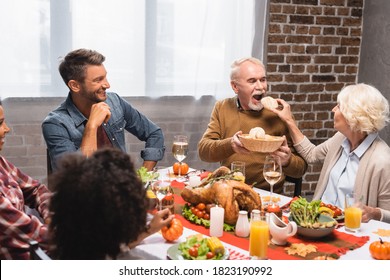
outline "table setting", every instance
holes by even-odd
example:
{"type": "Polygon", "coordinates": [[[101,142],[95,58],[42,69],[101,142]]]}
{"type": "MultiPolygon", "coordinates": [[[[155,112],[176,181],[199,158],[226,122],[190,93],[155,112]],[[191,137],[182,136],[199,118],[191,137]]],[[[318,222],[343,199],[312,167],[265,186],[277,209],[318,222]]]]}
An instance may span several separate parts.
{"type": "MultiPolygon", "coordinates": [[[[346,259],[365,259],[369,260],[373,259],[370,253],[369,247],[371,242],[378,241],[380,237],[383,241],[390,242],[390,225],[379,221],[372,220],[367,223],[361,223],[360,230],[354,233],[348,231],[343,225],[341,220],[341,224],[328,230],[329,232],[323,236],[308,237],[304,235],[297,233],[286,238],[286,244],[282,245],[273,244],[271,235],[268,243],[267,254],[267,259],[272,260],[283,260],[346,259]]],[[[183,208],[189,204],[181,195],[184,189],[189,188],[189,180],[194,176],[199,177],[198,182],[209,176],[212,172],[201,170],[188,169],[193,174],[185,179],[176,180],[176,176],[173,171],[173,166],[158,170],[160,175],[159,180],[169,182],[172,188],[175,206],[175,214],[177,219],[181,221],[184,229],[181,237],[175,241],[171,242],[167,242],[161,235],[161,233],[157,233],[145,239],[135,250],[142,256],[147,259],[180,259],[177,249],[180,243],[185,242],[187,237],[200,234],[205,237],[217,235],[226,249],[226,254],[223,259],[238,259],[247,260],[251,259],[249,252],[250,242],[250,237],[243,237],[237,236],[233,228],[229,231],[222,230],[223,232],[210,234],[210,224],[205,225],[196,223],[185,218],[182,213],[183,208]],[[175,253],[175,257],[171,256],[175,253]]],[[[291,222],[291,217],[288,219],[291,209],[289,207],[293,198],[277,194],[272,194],[270,201],[274,197],[280,207],[283,211],[283,222],[291,222]]],[[[270,197],[270,192],[259,189],[253,189],[258,193],[260,197],[270,197]]]]}
{"type": "MultiPolygon", "coordinates": [[[[146,259],[207,259],[206,254],[214,253],[212,244],[208,247],[203,244],[210,243],[210,238],[217,238],[224,248],[224,253],[210,259],[240,259],[244,260],[255,259],[280,260],[326,260],[361,259],[372,260],[376,256],[373,252],[374,241],[377,247],[390,242],[390,225],[376,220],[371,220],[367,223],[361,223],[361,210],[348,205],[344,210],[332,205],[317,201],[308,201],[301,197],[288,197],[273,192],[273,185],[282,178],[282,167],[277,157],[268,156],[262,173],[270,185],[270,191],[254,188],[245,183],[245,162],[233,162],[230,168],[222,166],[214,171],[198,170],[188,167],[184,161],[187,155],[188,141],[186,137],[176,135],[171,151],[178,161],[169,167],[157,168],[151,173],[157,174],[150,185],[169,186],[169,191],[160,197],[156,191],[160,186],[152,190],[158,200],[159,209],[165,205],[168,197],[177,220],[182,224],[182,235],[174,240],[167,241],[159,232],[147,238],[133,250],[146,259]],[[188,245],[189,240],[195,236],[199,239],[188,245]],[[188,253],[190,249],[197,252],[196,257],[188,253]],[[353,207],[353,214],[347,213],[353,207]]],[[[152,208],[149,215],[156,211],[152,208]]],[[[353,204],[353,199],[348,200],[353,204]]]]}

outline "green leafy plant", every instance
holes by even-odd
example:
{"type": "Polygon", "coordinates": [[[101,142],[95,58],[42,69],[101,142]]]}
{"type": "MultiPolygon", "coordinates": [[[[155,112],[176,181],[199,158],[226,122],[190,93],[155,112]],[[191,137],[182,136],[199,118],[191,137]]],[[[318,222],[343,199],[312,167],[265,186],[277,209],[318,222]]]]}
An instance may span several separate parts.
{"type": "Polygon", "coordinates": [[[148,169],[147,168],[142,166],[138,169],[137,170],[137,174],[140,179],[141,179],[142,183],[145,183],[158,179],[159,175],[159,173],[158,172],[148,171],[148,169]]]}

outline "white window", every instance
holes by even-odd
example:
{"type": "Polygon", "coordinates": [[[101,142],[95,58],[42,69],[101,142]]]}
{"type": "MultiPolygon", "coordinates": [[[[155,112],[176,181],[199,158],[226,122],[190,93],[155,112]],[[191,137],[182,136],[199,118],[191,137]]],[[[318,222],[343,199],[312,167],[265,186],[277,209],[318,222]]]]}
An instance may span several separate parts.
{"type": "Polygon", "coordinates": [[[188,95],[199,97],[203,95],[213,95],[220,98],[232,95],[229,83],[229,72],[232,61],[241,57],[254,55],[262,59],[263,38],[254,40],[263,30],[267,1],[245,0],[71,0],[3,0],[0,20],[1,44],[0,94],[3,99],[7,97],[66,96],[68,91],[60,77],[57,69],[60,58],[73,49],[86,48],[97,50],[106,56],[105,66],[107,70],[111,89],[122,96],[141,96],[188,95]]]}

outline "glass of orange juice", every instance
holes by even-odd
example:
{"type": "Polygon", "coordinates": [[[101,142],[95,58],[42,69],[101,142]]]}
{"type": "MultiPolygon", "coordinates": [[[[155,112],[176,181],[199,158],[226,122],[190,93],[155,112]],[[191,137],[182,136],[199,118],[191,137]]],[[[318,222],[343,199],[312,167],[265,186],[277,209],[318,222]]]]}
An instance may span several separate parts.
{"type": "Polygon", "coordinates": [[[345,200],[344,219],[345,225],[345,229],[348,231],[355,232],[359,231],[361,224],[362,214],[362,210],[360,206],[360,199],[357,198],[355,193],[350,193],[346,195],[345,200]]]}
{"type": "Polygon", "coordinates": [[[251,259],[259,259],[263,260],[268,258],[267,257],[268,245],[270,236],[269,233],[269,226],[266,220],[266,216],[260,216],[260,214],[257,218],[251,219],[250,226],[250,238],[249,251],[251,259]]]}

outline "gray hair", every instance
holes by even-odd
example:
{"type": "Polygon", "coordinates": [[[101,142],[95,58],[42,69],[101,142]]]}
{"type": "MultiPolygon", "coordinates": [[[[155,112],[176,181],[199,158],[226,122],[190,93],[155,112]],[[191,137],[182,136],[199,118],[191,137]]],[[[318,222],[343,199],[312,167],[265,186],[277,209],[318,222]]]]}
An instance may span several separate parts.
{"type": "Polygon", "coordinates": [[[362,83],[359,84],[346,86],[338,95],[337,100],[340,107],[340,110],[351,129],[358,132],[369,133],[377,132],[383,129],[389,122],[389,103],[379,90],[372,86],[362,83]]]}
{"type": "Polygon", "coordinates": [[[265,69],[265,67],[263,63],[259,59],[252,57],[245,57],[234,61],[231,65],[231,70],[230,77],[231,81],[235,80],[237,77],[240,70],[240,65],[247,61],[251,62],[254,64],[259,65],[265,69]]]}

